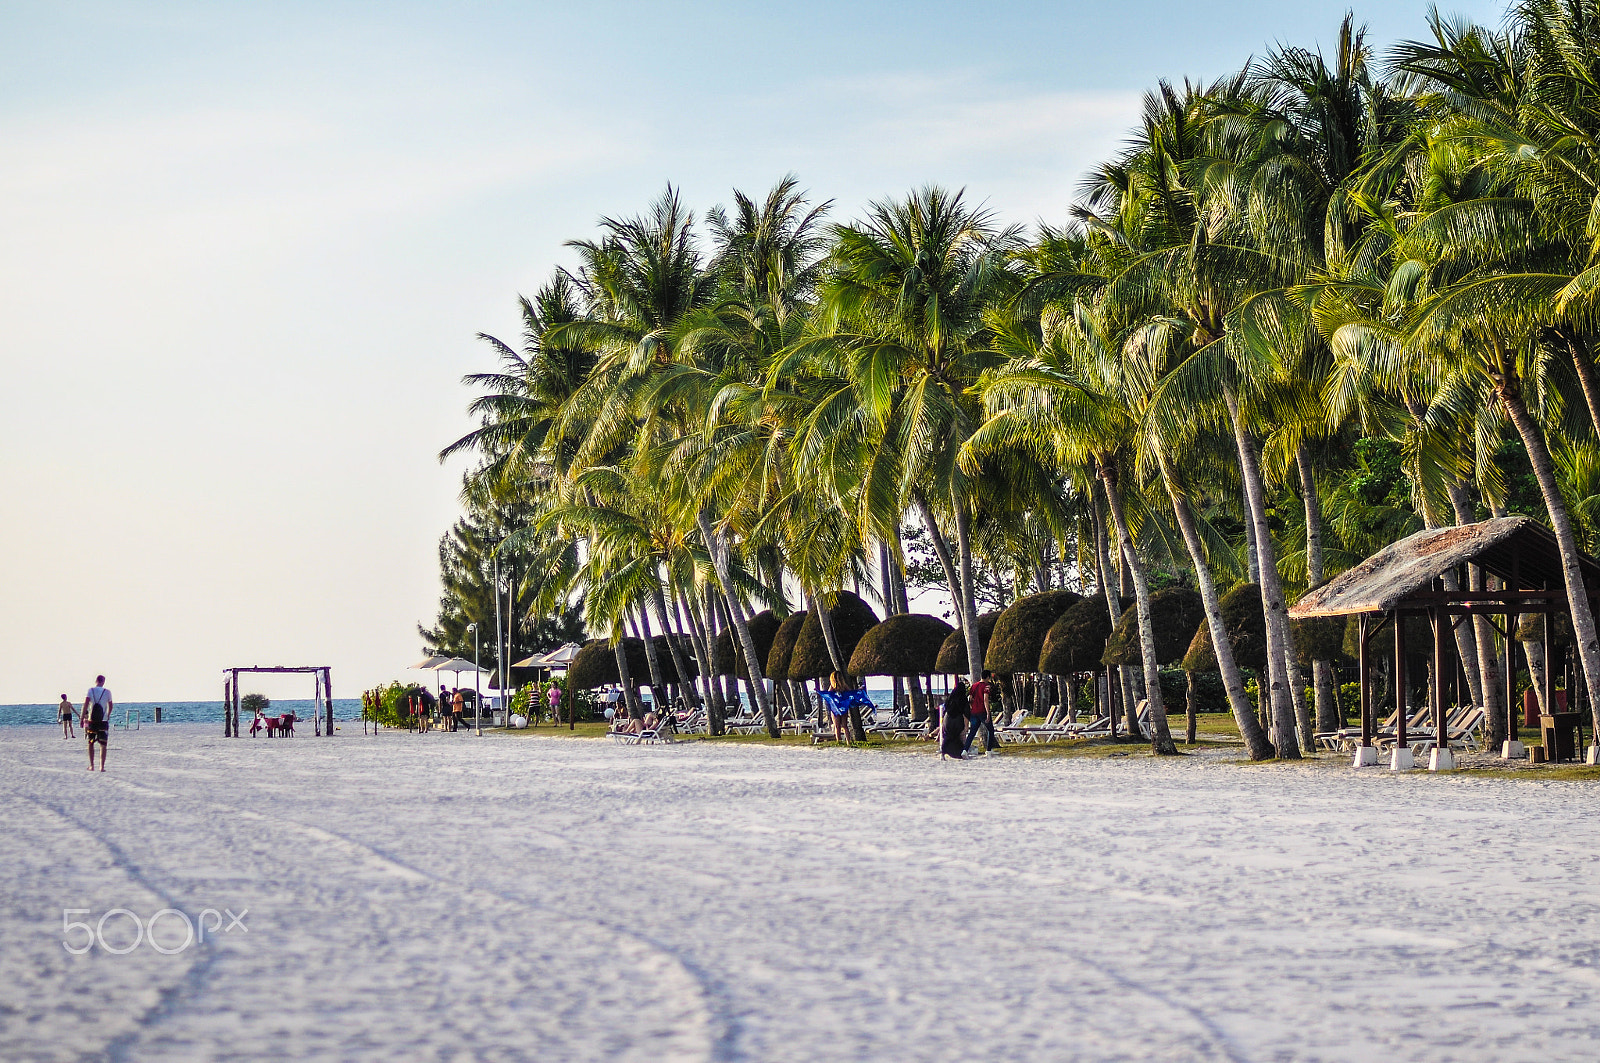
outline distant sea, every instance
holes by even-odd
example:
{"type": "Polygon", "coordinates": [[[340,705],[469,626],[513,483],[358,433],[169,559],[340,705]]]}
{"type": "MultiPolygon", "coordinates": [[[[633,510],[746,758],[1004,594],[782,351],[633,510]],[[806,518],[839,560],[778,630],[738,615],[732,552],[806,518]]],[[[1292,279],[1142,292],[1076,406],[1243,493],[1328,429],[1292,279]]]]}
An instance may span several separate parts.
{"type": "MultiPolygon", "coordinates": [[[[162,709],[163,722],[215,722],[220,730],[223,721],[221,700],[208,701],[148,702],[117,703],[113,722],[121,728],[126,714],[130,721],[136,713],[140,726],[154,725],[154,709],[159,705],[162,709]]],[[[22,705],[0,705],[0,726],[58,724],[58,704],[26,704],[22,705]]],[[[298,717],[309,720],[314,705],[310,699],[273,700],[269,713],[275,715],[292,709],[298,717]]],[[[335,718],[339,720],[359,720],[361,716],[361,701],[357,699],[334,699],[335,718]]],[[[893,696],[890,690],[868,690],[868,697],[880,708],[888,707],[893,696]]],[[[74,707],[81,708],[81,699],[74,707]]],[[[747,699],[741,694],[741,704],[747,699]]]]}
{"type": "MultiPolygon", "coordinates": [[[[215,722],[220,732],[223,720],[223,706],[220,700],[206,701],[142,702],[116,703],[113,721],[116,726],[122,726],[126,715],[131,724],[136,713],[140,727],[153,725],[155,707],[161,706],[163,722],[215,722]]],[[[0,705],[0,726],[15,725],[58,724],[58,703],[52,704],[0,705]]],[[[310,720],[314,702],[309,699],[283,699],[273,701],[269,713],[275,715],[292,710],[300,718],[310,720]]],[[[361,719],[361,699],[333,699],[335,719],[361,719]]],[[[81,708],[81,698],[74,706],[75,710],[81,708]]]]}

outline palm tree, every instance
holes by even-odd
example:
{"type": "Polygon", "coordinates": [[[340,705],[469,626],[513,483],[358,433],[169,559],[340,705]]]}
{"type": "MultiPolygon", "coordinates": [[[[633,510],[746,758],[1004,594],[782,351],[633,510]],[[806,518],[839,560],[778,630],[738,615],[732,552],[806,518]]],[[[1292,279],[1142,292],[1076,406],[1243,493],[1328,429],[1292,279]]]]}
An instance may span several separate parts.
{"type": "Polygon", "coordinates": [[[967,642],[970,679],[981,675],[974,589],[973,550],[976,486],[957,460],[961,446],[981,422],[981,410],[972,389],[983,370],[997,363],[982,312],[1012,296],[1018,284],[1007,256],[1018,238],[1015,230],[997,228],[989,212],[966,205],[963,194],[929,186],[900,201],[872,203],[863,222],[833,229],[834,246],[821,280],[813,337],[796,345],[774,364],[769,379],[776,381],[812,360],[849,384],[835,391],[797,435],[795,445],[803,454],[826,451],[820,440],[835,430],[848,430],[869,443],[881,467],[898,472],[898,491],[889,491],[883,478],[868,478],[860,504],[864,523],[897,524],[908,500],[916,507],[949,570],[952,597],[967,642]],[[941,515],[955,528],[954,557],[940,524],[941,515]]]}

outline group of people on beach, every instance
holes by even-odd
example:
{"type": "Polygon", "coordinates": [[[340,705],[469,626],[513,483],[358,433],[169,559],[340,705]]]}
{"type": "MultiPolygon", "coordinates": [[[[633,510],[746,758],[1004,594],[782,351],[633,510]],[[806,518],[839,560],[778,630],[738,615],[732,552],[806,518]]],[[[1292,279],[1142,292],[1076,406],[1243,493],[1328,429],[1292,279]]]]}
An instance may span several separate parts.
{"type": "MultiPolygon", "coordinates": [[[[439,724],[442,730],[450,732],[459,731],[466,709],[466,694],[464,688],[442,688],[437,701],[439,724]]],[[[416,728],[423,733],[433,730],[435,700],[424,690],[413,702],[412,715],[416,728]]]]}
{"type": "Polygon", "coordinates": [[[979,734],[983,734],[985,756],[999,747],[989,710],[989,699],[992,675],[985,669],[979,681],[969,686],[965,678],[959,678],[945,699],[939,717],[940,758],[967,759],[972,756],[972,746],[979,734]]]}
{"type": "Polygon", "coordinates": [[[89,771],[95,771],[95,752],[98,745],[100,756],[100,771],[104,772],[111,717],[114,707],[113,695],[105,685],[105,675],[96,677],[95,685],[88,690],[81,710],[76,710],[65,693],[60,694],[59,715],[64,740],[74,738],[74,717],[75,713],[88,744],[89,771]]]}

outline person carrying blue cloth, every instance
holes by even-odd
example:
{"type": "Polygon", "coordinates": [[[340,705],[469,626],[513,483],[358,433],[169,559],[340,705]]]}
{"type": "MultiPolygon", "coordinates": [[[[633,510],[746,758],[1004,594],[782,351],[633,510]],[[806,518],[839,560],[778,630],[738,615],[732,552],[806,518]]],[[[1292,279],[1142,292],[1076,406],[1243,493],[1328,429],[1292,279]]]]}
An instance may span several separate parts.
{"type": "Polygon", "coordinates": [[[842,743],[848,744],[845,721],[851,708],[856,707],[871,707],[871,701],[861,689],[847,686],[844,677],[837,671],[830,676],[829,689],[820,691],[820,696],[824,704],[828,709],[832,720],[836,740],[842,743]]]}

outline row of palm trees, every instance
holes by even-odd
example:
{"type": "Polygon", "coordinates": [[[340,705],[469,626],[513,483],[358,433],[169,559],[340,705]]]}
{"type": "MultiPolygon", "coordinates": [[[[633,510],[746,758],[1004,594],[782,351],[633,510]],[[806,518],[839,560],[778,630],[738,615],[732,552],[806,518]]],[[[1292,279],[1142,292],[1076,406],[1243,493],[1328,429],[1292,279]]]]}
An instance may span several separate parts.
{"type": "MultiPolygon", "coordinates": [[[[1176,578],[1199,590],[1212,633],[1223,633],[1220,595],[1240,579],[1260,583],[1268,645],[1261,726],[1227,638],[1213,639],[1227,698],[1251,757],[1296,757],[1337,714],[1331,663],[1303,672],[1287,610],[1293,597],[1382,543],[1373,536],[1474,521],[1515,504],[1513,451],[1536,480],[1538,513],[1556,533],[1569,586],[1582,587],[1578,557],[1600,529],[1600,392],[1593,361],[1600,293],[1600,14],[1591,0],[1523,0],[1498,31],[1433,15],[1430,38],[1376,55],[1351,17],[1340,25],[1334,55],[1284,46],[1214,84],[1160,84],[1123,150],[1092,173],[1070,218],[1026,234],[956,192],[929,186],[838,225],[788,177],[761,199],[738,193],[699,226],[672,187],[640,217],[602,219],[597,237],[569,244],[579,260],[522,303],[522,348],[495,341],[500,370],[470,377],[482,426],[444,450],[476,456],[465,490],[470,509],[524,513],[507,542],[546,565],[539,610],[580,598],[591,627],[611,634],[682,631],[705,669],[718,631],[729,630],[751,667],[751,693],[771,732],[778,729],[748,619],[761,608],[817,607],[846,585],[871,587],[889,612],[906,610],[904,529],[921,528],[937,555],[975,679],[981,667],[975,587],[981,569],[1010,573],[1017,593],[1051,587],[1054,556],[1070,557],[1080,589],[1102,591],[1113,617],[1132,598],[1144,657],[1125,682],[1150,699],[1154,751],[1170,754],[1150,605],[1152,589],[1176,578]],[[1362,440],[1397,452],[1404,496],[1376,506],[1360,496],[1362,440]]],[[[1457,639],[1475,701],[1495,705],[1496,636],[1483,621],[1457,639]]],[[[1579,662],[1590,686],[1600,681],[1600,643],[1586,593],[1570,595],[1579,662]]]]}

